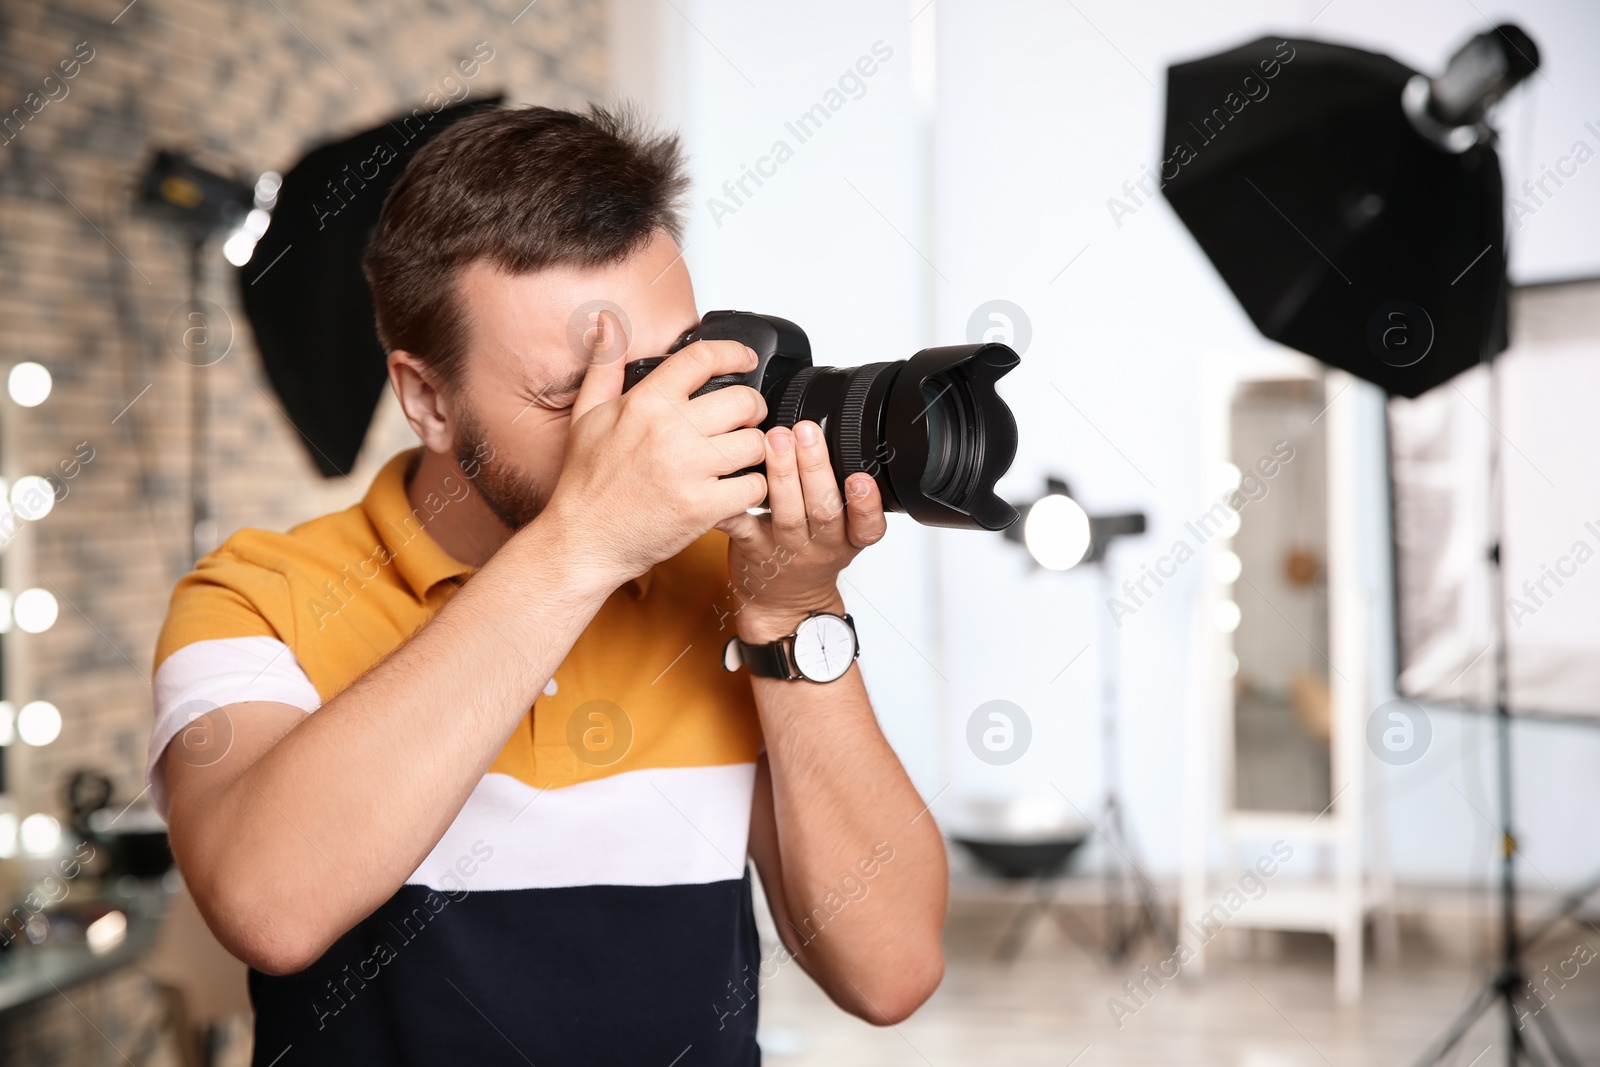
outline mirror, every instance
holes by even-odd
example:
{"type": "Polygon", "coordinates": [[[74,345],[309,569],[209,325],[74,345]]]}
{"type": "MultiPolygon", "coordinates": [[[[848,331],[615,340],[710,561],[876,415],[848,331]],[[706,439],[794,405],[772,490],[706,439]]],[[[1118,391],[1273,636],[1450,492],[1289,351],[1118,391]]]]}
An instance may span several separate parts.
{"type": "Polygon", "coordinates": [[[1229,409],[1230,462],[1237,468],[1240,526],[1231,543],[1237,562],[1224,555],[1219,567],[1239,571],[1232,588],[1238,623],[1233,635],[1234,807],[1243,810],[1320,812],[1331,800],[1328,590],[1325,392],[1321,378],[1240,381],[1229,409]]]}

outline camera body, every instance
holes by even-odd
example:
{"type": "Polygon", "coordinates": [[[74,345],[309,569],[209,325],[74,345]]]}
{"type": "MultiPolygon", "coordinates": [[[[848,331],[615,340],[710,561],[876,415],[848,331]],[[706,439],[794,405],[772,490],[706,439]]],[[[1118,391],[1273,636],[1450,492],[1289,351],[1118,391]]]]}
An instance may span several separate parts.
{"type": "MultiPolygon", "coordinates": [[[[769,408],[762,430],[810,419],[821,427],[838,485],[853,473],[864,471],[876,479],[887,510],[905,512],[924,525],[999,531],[1017,520],[1017,511],[994,494],[993,485],[1008,469],[1017,449],[1015,418],[995,390],[995,382],[1020,363],[1016,353],[1003,344],[977,344],[924,349],[910,359],[843,368],[815,367],[806,335],[796,324],[778,317],[738,311],[712,311],[673,345],[672,352],[700,340],[735,340],[753,349],[759,362],[749,373],[712,377],[694,396],[733,385],[746,385],[763,394],[769,408]]],[[[641,359],[625,366],[624,392],[638,386],[667,356],[641,359]]]]}

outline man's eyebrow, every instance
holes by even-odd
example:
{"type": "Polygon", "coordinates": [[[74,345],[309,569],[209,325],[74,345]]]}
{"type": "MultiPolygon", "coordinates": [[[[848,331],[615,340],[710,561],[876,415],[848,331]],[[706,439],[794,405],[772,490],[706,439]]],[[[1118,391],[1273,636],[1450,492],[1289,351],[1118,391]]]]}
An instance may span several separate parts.
{"type": "Polygon", "coordinates": [[[566,378],[549,382],[537,390],[536,397],[542,397],[552,394],[558,395],[577,391],[581,386],[586,374],[586,368],[580,368],[566,378]]]}

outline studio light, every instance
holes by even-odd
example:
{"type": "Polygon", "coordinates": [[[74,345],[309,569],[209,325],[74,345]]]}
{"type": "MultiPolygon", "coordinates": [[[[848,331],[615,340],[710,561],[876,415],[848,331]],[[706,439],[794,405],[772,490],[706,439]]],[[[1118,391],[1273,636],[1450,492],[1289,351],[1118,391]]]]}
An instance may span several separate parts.
{"type": "Polygon", "coordinates": [[[141,177],[139,198],[147,210],[188,232],[195,241],[202,241],[215,231],[237,227],[254,205],[254,189],[249,183],[209,170],[181,153],[170,150],[159,150],[141,177]]]}
{"type": "Polygon", "coordinates": [[[1069,496],[1052,492],[1033,504],[1028,510],[1023,525],[1023,541],[1031,556],[1043,569],[1065,571],[1077,565],[1088,552],[1091,540],[1089,517],[1080,505],[1069,496]]]}
{"type": "Polygon", "coordinates": [[[19,406],[32,408],[39,405],[49,396],[52,389],[53,380],[49,370],[37,362],[28,361],[16,364],[8,374],[8,391],[11,398],[19,406]]]}
{"type": "Polygon", "coordinates": [[[1538,49],[1516,25],[1500,25],[1469,40],[1433,79],[1387,56],[1325,41],[1270,37],[1168,68],[1161,191],[1263,335],[1409,398],[1414,397],[1507,347],[1506,252],[1501,171],[1486,112],[1538,66],[1538,49]]]}
{"type": "Polygon", "coordinates": [[[1002,532],[1006,539],[1021,543],[1038,566],[1051,571],[1066,571],[1084,562],[1102,563],[1110,545],[1118,537],[1143,533],[1147,525],[1142,511],[1090,517],[1072,495],[1065,480],[1047,477],[1045,494],[1031,503],[1013,505],[1022,517],[1022,521],[1014,523],[1002,532]]]}

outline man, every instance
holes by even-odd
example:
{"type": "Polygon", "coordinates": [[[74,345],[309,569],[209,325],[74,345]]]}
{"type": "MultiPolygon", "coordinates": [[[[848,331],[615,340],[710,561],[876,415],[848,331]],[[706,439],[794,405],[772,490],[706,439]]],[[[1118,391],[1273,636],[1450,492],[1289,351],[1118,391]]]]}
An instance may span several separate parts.
{"type": "Polygon", "coordinates": [[[905,1019],[939,983],[947,867],[936,827],[879,729],[856,665],[832,681],[787,680],[724,669],[724,645],[736,635],[750,664],[817,613],[844,616],[836,575],[886,528],[873,478],[854,474],[841,499],[817,425],[761,432],[763,398],[745,386],[690,396],[712,376],[749,370],[755,354],[734,341],[687,345],[624,396],[623,364],[666,351],[699,317],[679,246],[678,200],[686,187],[678,146],[613,115],[531,108],[485,110],[454,125],[418,153],[389,195],[366,262],[393,388],[423,448],[392,459],[358,506],[279,534],[242,530],[178,584],[158,648],[150,780],[188,886],[219,941],[250,965],[258,1064],[755,1064],[756,994],[790,955],[846,1010],[881,1025],[905,1019]],[[760,957],[745,858],[753,861],[787,952],[760,957]]]}

